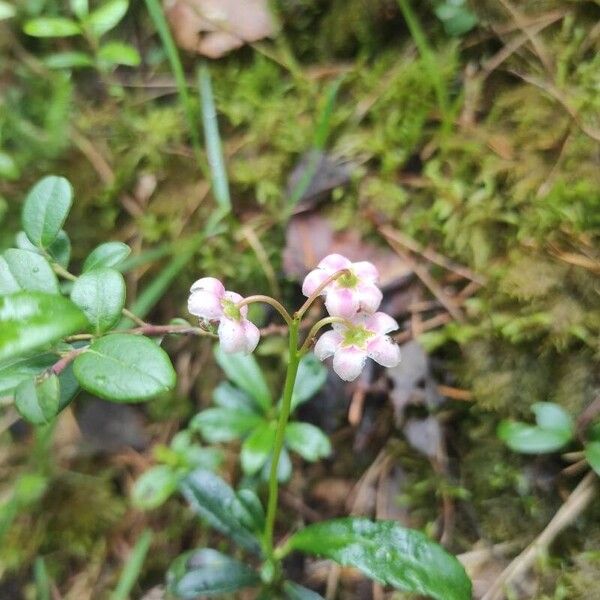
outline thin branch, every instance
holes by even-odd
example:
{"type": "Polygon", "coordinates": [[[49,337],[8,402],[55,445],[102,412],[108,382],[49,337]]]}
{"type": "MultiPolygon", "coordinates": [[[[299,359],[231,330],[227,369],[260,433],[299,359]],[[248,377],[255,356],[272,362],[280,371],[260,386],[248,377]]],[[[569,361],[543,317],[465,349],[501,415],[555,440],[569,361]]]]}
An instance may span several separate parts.
{"type": "Polygon", "coordinates": [[[292,318],[288,312],[283,305],[273,298],[265,295],[254,295],[247,297],[238,303],[237,303],[236,307],[239,309],[252,303],[259,302],[268,304],[274,308],[282,317],[288,326],[292,324],[292,318]]]}

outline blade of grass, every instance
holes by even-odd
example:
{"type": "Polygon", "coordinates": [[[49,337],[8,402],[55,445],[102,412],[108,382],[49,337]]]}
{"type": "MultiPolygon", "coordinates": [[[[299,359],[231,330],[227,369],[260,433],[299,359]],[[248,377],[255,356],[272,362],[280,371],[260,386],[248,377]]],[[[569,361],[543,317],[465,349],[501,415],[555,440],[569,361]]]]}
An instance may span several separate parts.
{"type": "Polygon", "coordinates": [[[51,600],[51,585],[44,559],[38,556],[35,560],[33,569],[34,571],[34,575],[36,591],[36,600],[51,600]]]}
{"type": "Polygon", "coordinates": [[[111,600],[128,600],[131,592],[139,576],[152,541],[153,534],[149,529],[145,529],[136,543],[129,558],[124,566],[123,570],[119,579],[117,587],[111,597],[111,600]]]}

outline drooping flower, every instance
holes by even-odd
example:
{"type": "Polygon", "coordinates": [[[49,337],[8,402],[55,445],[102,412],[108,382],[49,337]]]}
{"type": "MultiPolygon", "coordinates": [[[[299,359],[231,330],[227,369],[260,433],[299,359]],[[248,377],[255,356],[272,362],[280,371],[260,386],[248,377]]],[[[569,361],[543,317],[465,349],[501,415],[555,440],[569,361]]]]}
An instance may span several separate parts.
{"type": "Polygon", "coordinates": [[[218,322],[218,334],[222,349],[227,353],[233,353],[240,352],[249,353],[253,352],[257,345],[260,337],[260,333],[257,327],[247,319],[248,309],[246,305],[238,309],[237,304],[243,300],[243,296],[231,291],[226,291],[222,283],[215,278],[205,277],[198,280],[192,285],[188,302],[188,311],[195,316],[210,322],[218,322]]]}
{"type": "Polygon", "coordinates": [[[344,256],[337,254],[331,254],[321,260],[317,267],[306,275],[301,291],[308,297],[315,293],[318,287],[336,272],[344,269],[348,271],[325,287],[321,294],[325,296],[325,305],[330,315],[348,318],[356,314],[359,310],[368,313],[373,313],[378,309],[382,299],[382,293],[376,285],[379,275],[375,266],[368,261],[352,262],[344,256]]]}
{"type": "Polygon", "coordinates": [[[314,350],[315,355],[321,360],[333,356],[333,369],[344,381],[352,381],[358,377],[365,365],[367,358],[371,358],[383,366],[388,368],[397,366],[400,361],[400,347],[386,334],[399,328],[394,318],[382,312],[370,314],[361,313],[349,319],[348,323],[333,323],[333,330],[325,332],[316,343],[314,350]]]}

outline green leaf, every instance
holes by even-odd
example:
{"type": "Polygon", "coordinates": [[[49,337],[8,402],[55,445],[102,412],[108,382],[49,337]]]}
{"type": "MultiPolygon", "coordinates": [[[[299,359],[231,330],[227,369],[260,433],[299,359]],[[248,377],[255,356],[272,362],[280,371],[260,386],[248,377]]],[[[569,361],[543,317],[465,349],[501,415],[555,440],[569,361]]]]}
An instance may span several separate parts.
{"type": "Polygon", "coordinates": [[[440,546],[418,531],[403,528],[395,521],[374,521],[364,518],[344,518],[310,525],[294,534],[288,539],[283,549],[284,554],[292,550],[325,557],[345,566],[358,568],[375,581],[405,591],[428,595],[437,600],[471,600],[471,583],[459,561],[440,546]]]}
{"type": "Polygon", "coordinates": [[[26,420],[35,425],[43,425],[52,421],[59,411],[60,391],[59,379],[54,373],[49,376],[44,377],[39,381],[31,378],[19,384],[15,390],[15,406],[20,415],[26,420]]]}
{"type": "Polygon", "coordinates": [[[293,411],[301,404],[312,398],[325,382],[327,377],[327,370],[321,362],[311,353],[304,355],[299,365],[297,376],[293,391],[291,409],[293,411]]]}
{"type": "Polygon", "coordinates": [[[38,375],[43,371],[53,365],[58,359],[57,355],[50,353],[36,353],[36,354],[24,357],[16,358],[11,358],[0,363],[0,397],[11,395],[15,387],[25,380],[30,379],[38,375]]]}
{"type": "Polygon", "coordinates": [[[63,177],[53,176],[47,176],[34,185],[28,194],[25,200],[22,213],[22,220],[23,228],[29,239],[35,246],[43,248],[49,247],[58,235],[66,219],[72,204],[72,188],[68,180],[63,177]]]}
{"type": "Polygon", "coordinates": [[[59,412],[63,410],[67,406],[68,406],[80,390],[79,384],[73,373],[73,366],[71,362],[59,375],[60,389],[59,408],[59,412]]]}
{"type": "Polygon", "coordinates": [[[125,304],[126,289],[123,277],[117,270],[106,268],[101,268],[81,275],[74,283],[71,293],[71,300],[80,307],[94,328],[96,333],[100,334],[112,328],[120,319],[122,310],[125,304]]]}
{"type": "Polygon", "coordinates": [[[70,6],[71,10],[78,18],[83,19],[88,15],[89,11],[89,7],[88,0],[70,0],[70,6]]]}
{"type": "MultiPolygon", "coordinates": [[[[21,172],[18,164],[13,157],[5,152],[0,151],[0,178],[12,181],[16,180],[21,176],[21,172]]],[[[0,22],[2,19],[2,2],[0,1],[0,22]]]]}
{"type": "Polygon", "coordinates": [[[74,21],[70,19],[61,17],[39,17],[26,22],[23,29],[25,33],[31,36],[43,38],[52,37],[64,37],[78,35],[82,33],[80,26],[74,21]]]}
{"type": "Polygon", "coordinates": [[[290,581],[285,581],[283,587],[284,591],[286,595],[286,600],[324,600],[322,596],[315,592],[311,590],[300,585],[290,581]]]}
{"type": "Polygon", "coordinates": [[[149,338],[130,334],[115,334],[103,337],[94,341],[86,352],[78,356],[74,362],[74,373],[81,386],[88,391],[104,399],[119,402],[142,402],[174,388],[176,381],[176,375],[167,354],[149,338]]]}
{"type": "Polygon", "coordinates": [[[588,428],[587,435],[590,441],[596,441],[600,442],[600,422],[595,422],[588,428]]]}
{"type": "MultiPolygon", "coordinates": [[[[63,230],[61,230],[52,244],[48,247],[47,252],[57,263],[66,268],[69,264],[71,252],[71,243],[68,234],[63,230]]],[[[37,253],[43,256],[43,252],[31,242],[24,231],[20,231],[15,235],[15,240],[17,248],[37,253]]]]}
{"type": "Polygon", "coordinates": [[[260,578],[256,572],[246,565],[213,549],[203,548],[186,553],[178,557],[171,566],[167,575],[167,583],[169,591],[177,597],[183,600],[194,600],[200,596],[205,597],[220,596],[232,593],[243,588],[260,585],[260,578]]]}
{"type": "Polygon", "coordinates": [[[222,381],[213,392],[213,401],[218,407],[232,411],[236,411],[243,412],[247,414],[257,414],[254,409],[256,408],[255,404],[250,396],[245,392],[226,381],[222,381]]]}
{"type": "Polygon", "coordinates": [[[600,475],[600,442],[596,441],[592,441],[587,443],[585,447],[585,457],[589,464],[596,473],[600,475]]]}
{"type": "Polygon", "coordinates": [[[257,362],[251,354],[245,355],[241,353],[233,354],[226,354],[221,351],[219,344],[215,348],[215,357],[219,365],[223,370],[229,379],[252,397],[263,411],[267,411],[272,405],[272,398],[265,380],[257,362]]]}
{"type": "Polygon", "coordinates": [[[128,0],[109,0],[89,15],[85,21],[86,28],[96,37],[100,37],[115,27],[120,22],[127,12],[128,4],[128,0]]]}
{"type": "Polygon", "coordinates": [[[538,402],[530,406],[536,417],[536,421],[538,426],[544,429],[552,429],[569,431],[573,432],[574,426],[572,418],[562,407],[554,403],[546,402],[538,402]]]}
{"type": "Polygon", "coordinates": [[[132,67],[139,66],[141,59],[137,49],[129,44],[117,41],[112,41],[100,47],[98,54],[98,59],[108,66],[122,65],[132,67]]]}
{"type": "Polygon", "coordinates": [[[78,51],[65,51],[51,54],[45,57],[43,60],[47,67],[54,69],[68,69],[80,67],[90,67],[94,65],[94,61],[92,57],[84,52],[78,51]]]}
{"type": "Polygon", "coordinates": [[[258,425],[262,420],[261,416],[253,413],[245,412],[234,412],[228,409],[218,408],[207,409],[197,414],[192,420],[190,424],[191,429],[200,433],[205,440],[210,443],[225,442],[243,437],[258,425]]]}
{"type": "Polygon", "coordinates": [[[62,338],[78,331],[85,330],[89,325],[85,316],[70,300],[58,295],[45,294],[38,292],[22,292],[8,296],[0,297],[0,361],[18,356],[48,345],[62,338]]]}
{"type": "Polygon", "coordinates": [[[232,538],[239,545],[252,552],[258,552],[260,548],[259,542],[254,535],[250,532],[245,524],[253,521],[252,515],[248,512],[231,487],[222,479],[209,470],[197,469],[182,480],[180,487],[182,493],[196,513],[215,529],[232,538]]]}
{"type": "MultiPolygon", "coordinates": [[[[281,452],[280,458],[278,463],[277,472],[277,478],[280,483],[285,483],[290,479],[292,472],[292,462],[289,453],[285,447],[284,447],[281,452]]],[[[262,469],[261,476],[262,480],[266,482],[269,480],[272,461],[272,455],[269,455],[269,457],[262,469]]]]}
{"type": "Polygon", "coordinates": [[[329,440],[323,431],[311,424],[298,422],[289,422],[285,431],[285,439],[287,447],[301,456],[308,461],[314,462],[331,454],[331,445],[329,440]]]}
{"type": "Polygon", "coordinates": [[[274,445],[276,433],[276,423],[262,421],[243,443],[240,456],[242,468],[245,474],[250,475],[255,475],[265,464],[271,454],[274,445]]]}
{"type": "Polygon", "coordinates": [[[115,267],[127,258],[131,251],[129,246],[121,242],[114,241],[101,244],[92,251],[85,260],[83,266],[83,272],[87,272],[96,269],[104,267],[115,267]]]}
{"type": "Polygon", "coordinates": [[[237,497],[248,513],[251,517],[251,521],[245,524],[254,532],[261,534],[264,530],[265,522],[265,512],[262,504],[255,492],[249,489],[242,489],[237,492],[237,497]]]}
{"type": "Polygon", "coordinates": [[[57,278],[52,268],[46,259],[37,253],[19,249],[8,249],[0,259],[0,294],[7,294],[22,290],[36,292],[43,292],[51,294],[59,294],[60,292],[57,278]]]}
{"type": "Polygon", "coordinates": [[[3,20],[11,18],[16,15],[16,10],[14,6],[10,3],[3,0],[0,0],[0,20],[3,20]]]}
{"type": "Polygon", "coordinates": [[[148,510],[156,508],[164,503],[177,489],[180,478],[171,467],[164,465],[158,465],[147,470],[135,483],[132,494],[132,499],[133,505],[139,508],[148,510]]]}

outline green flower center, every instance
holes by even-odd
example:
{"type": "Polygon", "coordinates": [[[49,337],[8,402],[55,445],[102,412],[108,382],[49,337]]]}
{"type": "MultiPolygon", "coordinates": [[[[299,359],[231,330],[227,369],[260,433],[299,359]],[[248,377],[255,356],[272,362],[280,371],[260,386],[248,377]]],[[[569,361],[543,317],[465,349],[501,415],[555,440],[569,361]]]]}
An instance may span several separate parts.
{"type": "Polygon", "coordinates": [[[240,310],[237,306],[235,302],[229,299],[222,299],[221,303],[223,310],[225,316],[233,320],[241,320],[242,316],[240,310]]]}
{"type": "Polygon", "coordinates": [[[350,271],[350,272],[344,274],[337,279],[338,285],[343,288],[354,288],[359,283],[359,279],[354,273],[350,271]]]}
{"type": "Polygon", "coordinates": [[[375,335],[374,333],[361,324],[357,326],[347,328],[342,335],[342,346],[351,346],[353,345],[362,348],[366,346],[367,341],[375,335]]]}

